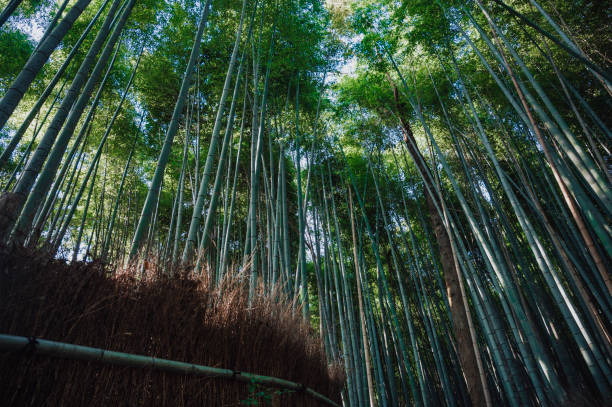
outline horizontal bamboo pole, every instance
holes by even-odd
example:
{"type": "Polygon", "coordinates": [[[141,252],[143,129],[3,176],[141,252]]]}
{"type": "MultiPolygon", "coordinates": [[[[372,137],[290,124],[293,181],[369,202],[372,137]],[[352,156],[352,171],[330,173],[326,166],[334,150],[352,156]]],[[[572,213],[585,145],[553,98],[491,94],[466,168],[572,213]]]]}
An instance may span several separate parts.
{"type": "Polygon", "coordinates": [[[301,384],[273,377],[266,376],[188,363],[140,355],[111,351],[102,349],[28,337],[0,334],[0,351],[26,351],[55,357],[90,361],[139,368],[150,368],[180,374],[189,374],[198,376],[222,378],[246,382],[254,382],[264,385],[297,391],[301,391],[330,406],[340,407],[336,403],[323,395],[301,384]]]}

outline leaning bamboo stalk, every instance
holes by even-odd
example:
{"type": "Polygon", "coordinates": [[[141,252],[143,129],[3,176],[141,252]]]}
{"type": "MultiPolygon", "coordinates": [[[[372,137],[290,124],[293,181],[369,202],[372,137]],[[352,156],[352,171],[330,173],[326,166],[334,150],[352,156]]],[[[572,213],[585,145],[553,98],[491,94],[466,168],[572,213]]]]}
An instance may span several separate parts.
{"type": "Polygon", "coordinates": [[[70,29],[76,20],[83,12],[92,0],[78,0],[58,25],[39,47],[37,47],[5,95],[0,102],[0,129],[2,129],[30,86],[39,71],[48,60],[51,54],[56,48],[70,29]]]}
{"type": "MultiPolygon", "coordinates": [[[[473,343],[470,337],[466,312],[459,288],[458,278],[460,277],[452,259],[452,251],[439,202],[441,198],[435,188],[434,178],[418,147],[410,126],[406,119],[402,117],[399,107],[399,96],[398,89],[388,73],[387,77],[391,84],[394,95],[395,103],[404,134],[404,144],[410,153],[424,182],[426,192],[425,196],[428,210],[439,245],[445,280],[453,317],[453,329],[459,345],[459,355],[464,371],[469,394],[474,405],[486,405],[487,391],[479,377],[477,356],[474,352],[473,343]]],[[[390,52],[386,50],[395,70],[400,74],[404,87],[409,90],[396,65],[390,52]]],[[[417,115],[421,114],[412,96],[408,99],[417,115]]],[[[419,121],[423,121],[421,116],[419,121]]]]}
{"type": "Polygon", "coordinates": [[[558,46],[564,50],[570,55],[584,63],[588,68],[590,70],[597,75],[601,75],[601,79],[605,78],[608,83],[612,82],[612,78],[609,73],[588,59],[579,50],[566,36],[535,1],[532,2],[544,16],[553,26],[562,37],[566,44],[563,43],[541,27],[536,23],[532,21],[527,17],[513,8],[504,3],[500,0],[492,0],[512,15],[518,18],[525,23],[553,42],[558,46]]]}
{"type": "Polygon", "coordinates": [[[545,11],[535,0],[529,0],[532,5],[536,8],[559,35],[566,44],[577,54],[582,57],[584,63],[594,75],[602,84],[605,90],[612,96],[612,79],[609,70],[601,72],[601,69],[596,69],[597,65],[593,64],[576,42],[571,39],[571,34],[568,36],[545,11]]]}
{"type": "Polygon", "coordinates": [[[516,89],[522,104],[531,123],[535,134],[539,141],[559,187],[574,219],[594,261],[604,281],[609,292],[612,294],[612,280],[607,272],[603,261],[585,225],[579,210],[564,181],[562,180],[556,165],[552,158],[546,143],[544,141],[540,131],[533,118],[525,100],[524,95],[514,74],[510,67],[499,43],[498,37],[495,34],[494,38],[498,43],[498,47],[500,51],[500,55],[516,89]]]}
{"type": "Polygon", "coordinates": [[[141,355],[118,352],[97,348],[35,338],[19,336],[0,334],[0,349],[6,352],[22,351],[28,349],[40,354],[56,357],[97,362],[107,364],[139,368],[150,368],[178,374],[188,374],[198,376],[227,379],[250,383],[252,382],[295,391],[302,391],[314,398],[330,406],[340,407],[338,404],[325,396],[302,384],[278,378],[231,370],[141,355]]]}
{"type": "MultiPolygon", "coordinates": [[[[336,258],[336,251],[334,245],[334,239],[332,235],[329,210],[324,178],[322,176],[322,185],[324,200],[324,204],[327,232],[324,236],[330,235],[329,243],[333,258],[331,262],[332,263],[333,283],[335,295],[336,305],[340,327],[340,336],[343,349],[339,349],[339,354],[341,351],[347,378],[347,393],[349,405],[355,405],[354,401],[357,397],[354,388],[351,368],[351,362],[349,353],[350,349],[350,342],[347,338],[347,332],[343,302],[340,297],[342,288],[338,281],[338,274],[336,258]]],[[[334,193],[333,192],[330,185],[330,193],[334,193]]]]}
{"type": "MultiPolygon", "coordinates": [[[[453,221],[451,216],[446,209],[443,202],[443,208],[445,211],[446,222],[454,233],[449,234],[457,262],[466,277],[466,281],[470,289],[475,307],[477,313],[482,313],[479,317],[483,329],[486,333],[491,331],[490,325],[487,319],[492,318],[493,325],[497,320],[492,312],[489,311],[490,305],[484,291],[480,286],[478,275],[473,270],[472,264],[468,261],[460,262],[461,254],[467,259],[461,238],[453,228],[453,221]],[[480,299],[473,286],[472,279],[474,279],[479,291],[484,298],[484,308],[490,316],[486,315],[483,310],[480,299]],[[463,252],[458,252],[456,239],[460,240],[459,245],[463,252]],[[467,269],[472,272],[473,277],[469,277],[466,267],[463,263],[467,263],[467,269]]],[[[504,344],[503,337],[496,341],[489,332],[485,337],[493,354],[493,356],[502,377],[502,382],[508,397],[510,405],[517,405],[515,393],[510,382],[511,379],[518,378],[518,374],[512,374],[508,375],[498,348],[502,349],[507,360],[511,360],[508,354],[508,346],[500,345],[496,343],[504,344]]],[[[471,176],[469,171],[459,144],[451,125],[447,110],[444,105],[431,74],[430,78],[439,103],[442,109],[448,127],[454,142],[466,176],[472,185],[471,176]]],[[[499,334],[500,329],[493,329],[494,333],[499,334]]],[[[524,397],[524,393],[519,391],[519,396],[524,397]]],[[[479,201],[475,199],[481,213],[479,201]]],[[[451,81],[445,72],[446,80],[451,81]]],[[[522,399],[521,401],[524,405],[526,401],[522,399]]],[[[440,62],[444,70],[441,60],[440,62]]],[[[484,215],[480,216],[484,219],[484,215]]]]}
{"type": "MultiPolygon", "coordinates": [[[[464,196],[447,162],[429,128],[420,109],[411,97],[410,99],[419,120],[423,126],[425,132],[436,152],[458,198],[481,251],[497,276],[503,289],[507,291],[513,310],[518,316],[517,321],[526,332],[528,336],[533,336],[533,330],[527,323],[523,308],[519,304],[515,288],[509,280],[506,264],[495,261],[494,249],[490,245],[488,240],[477,223],[471,210],[468,206],[464,196]]],[[[550,368],[551,365],[541,343],[536,338],[530,339],[528,344],[534,354],[541,359],[537,365],[528,355],[526,359],[528,372],[538,372],[545,381],[545,390],[539,386],[539,378],[534,374],[532,375],[536,390],[541,400],[547,400],[546,396],[550,395],[564,401],[566,395],[559,383],[558,378],[550,368]]],[[[394,60],[389,54],[392,63],[402,82],[406,91],[410,91],[394,60]]],[[[517,340],[518,344],[522,347],[522,341],[517,340]]],[[[507,315],[511,315],[509,309],[507,315]]],[[[526,348],[523,353],[527,354],[526,348]]]]}
{"type": "Polygon", "coordinates": [[[202,36],[207,23],[212,1],[208,0],[204,5],[188,63],[184,73],[180,90],[173,112],[172,118],[160,153],[154,175],[142,209],[141,216],[136,227],[129,254],[128,261],[133,261],[135,257],[142,245],[145,232],[151,221],[152,210],[158,199],[158,194],[160,190],[160,186],[170,154],[174,137],[178,129],[179,119],[183,112],[184,105],[188,90],[190,86],[196,60],[199,58],[202,36]]]}
{"type": "Polygon", "coordinates": [[[331,168],[328,160],[328,182],[330,186],[330,194],[332,206],[332,217],[334,221],[334,226],[336,246],[338,255],[341,283],[340,289],[343,293],[342,298],[346,312],[347,334],[348,340],[344,342],[349,350],[347,351],[349,364],[353,367],[349,370],[354,370],[354,394],[358,405],[365,405],[365,398],[362,379],[360,358],[360,354],[356,338],[357,329],[354,316],[354,309],[352,301],[352,291],[347,281],[347,273],[345,269],[345,262],[343,254],[343,248],[340,234],[340,230],[336,208],[332,181],[331,176],[331,168]]]}
{"type": "MultiPolygon", "coordinates": [[[[190,131],[193,112],[193,105],[190,114],[188,111],[183,153],[181,169],[178,182],[178,187],[176,201],[177,211],[176,215],[175,228],[169,230],[169,235],[174,234],[173,239],[173,248],[171,254],[171,264],[176,266],[177,262],[179,242],[181,234],[182,219],[184,208],[185,177],[188,154],[188,147],[191,141],[190,138],[190,131]]],[[[195,178],[197,179],[197,174],[195,174],[195,178]]]]}
{"type": "MultiPolygon", "coordinates": [[[[79,253],[81,240],[83,235],[86,220],[95,182],[94,182],[96,177],[99,163],[100,160],[95,160],[95,167],[93,171],[92,180],[86,200],[81,220],[75,245],[74,245],[72,257],[72,261],[76,261],[79,253]]],[[[89,249],[89,243],[87,248],[83,256],[83,260],[86,260],[89,249]]],[[[96,216],[96,222],[98,222],[98,218],[96,216]]],[[[92,231],[94,229],[92,226],[92,231]]]]}
{"type": "MultiPolygon", "coordinates": [[[[598,387],[605,398],[610,392],[610,387],[600,376],[610,377],[610,370],[602,358],[601,352],[591,339],[568,297],[542,244],[535,232],[531,223],[525,214],[508,182],[507,178],[497,160],[488,141],[483,128],[467,91],[459,74],[458,73],[463,94],[473,114],[477,127],[477,132],[494,166],[506,194],[510,202],[540,269],[574,337],[580,348],[584,359],[592,373],[598,387]]],[[[498,32],[503,39],[505,38],[498,32]]]]}
{"type": "MultiPolygon", "coordinates": [[[[53,201],[50,197],[55,197],[62,181],[63,183],[64,178],[76,151],[85,136],[77,161],[78,165],[85,146],[85,142],[92,130],[92,122],[96,115],[97,109],[104,88],[115,63],[120,46],[117,46],[115,51],[97,91],[92,104],[73,145],[57,177],[55,182],[51,188],[47,201],[43,207],[39,220],[34,222],[34,228],[30,235],[30,241],[37,241],[46,220],[46,213],[48,212],[53,201]]],[[[71,180],[77,170],[77,164],[71,176],[71,180]]],[[[64,194],[63,200],[66,198],[64,194]]]]}
{"type": "MultiPolygon", "coordinates": [[[[589,152],[595,160],[598,166],[600,171],[605,173],[609,182],[612,182],[612,175],[605,170],[606,165],[595,143],[594,132],[590,129],[585,120],[578,110],[569,92],[571,86],[554,61],[552,52],[545,38],[541,42],[543,46],[541,47],[539,43],[526,29],[523,25],[519,25],[521,32],[525,35],[541,54],[550,64],[557,77],[563,93],[569,106],[570,106],[588,141],[590,148],[589,152]]],[[[582,99],[578,95],[577,99],[582,99]]]]}
{"type": "MultiPolygon", "coordinates": [[[[97,13],[92,19],[73,47],[63,63],[36,102],[11,140],[0,156],[0,169],[6,163],[22,138],[34,118],[40,110],[42,106],[69,65],[74,56],[100,16],[110,0],[106,0],[99,9],[97,13]]],[[[65,84],[68,78],[66,77],[63,84],[65,84]]],[[[64,86],[61,86],[60,93],[64,86]]]]}
{"type": "MultiPolygon", "coordinates": [[[[201,180],[197,194],[197,199],[195,203],[184,250],[182,256],[182,262],[185,263],[192,259],[194,248],[197,248],[197,234],[199,229],[203,206],[209,190],[209,180],[212,175],[213,167],[213,162],[217,151],[217,147],[227,98],[230,91],[231,81],[236,63],[240,42],[246,7],[246,1],[243,1],[242,9],[239,26],[228,66],[223,88],[218,107],[207,156],[201,180]]],[[[252,26],[252,18],[249,30],[249,37],[250,37],[252,26]]],[[[207,237],[203,235],[201,240],[206,241],[207,237]]],[[[244,58],[241,58],[241,67],[244,58]]],[[[199,177],[198,173],[195,178],[199,177]]]]}
{"type": "Polygon", "coordinates": [[[67,218],[56,239],[56,247],[58,246],[62,239],[75,211],[91,173],[96,160],[99,160],[102,153],[102,148],[104,147],[109,136],[114,123],[121,109],[132,84],[141,59],[143,48],[142,48],[131,74],[122,97],[117,106],[114,113],[100,142],[92,163],[89,168],[83,181],[83,184],[74,200],[67,218]]]}
{"type": "Polygon", "coordinates": [[[234,211],[234,206],[236,195],[236,188],[238,177],[242,143],[245,127],[245,121],[247,101],[247,91],[244,94],[243,104],[240,133],[237,152],[236,154],[234,175],[232,185],[232,189],[229,206],[229,212],[227,215],[227,224],[224,230],[221,252],[221,260],[218,275],[220,281],[224,273],[228,258],[228,247],[232,223],[232,219],[234,211]]]}
{"type": "Polygon", "coordinates": [[[0,27],[2,27],[9,17],[15,12],[16,8],[20,5],[23,0],[10,0],[0,14],[0,27]]]}
{"type": "MultiPolygon", "coordinates": [[[[19,196],[19,206],[13,214],[9,214],[9,223],[3,226],[9,232],[27,199],[35,180],[43,165],[71,108],[78,96],[79,92],[84,84],[89,70],[93,64],[96,56],[107,36],[110,31],[112,20],[120,4],[120,0],[115,0],[112,5],[105,20],[88,52],[80,66],[75,76],[52,121],[44,134],[32,156],[24,168],[21,177],[13,190],[19,196]]],[[[28,225],[23,228],[25,230],[30,226],[28,225]]]]}
{"type": "MultiPolygon", "coordinates": [[[[371,243],[371,247],[376,261],[376,266],[382,278],[382,286],[379,285],[379,289],[384,291],[391,313],[392,318],[391,319],[397,330],[399,330],[399,322],[397,312],[395,299],[392,297],[387,279],[383,267],[378,243],[366,213],[362,197],[358,190],[353,173],[350,167],[347,163],[345,155],[341,145],[339,145],[339,151],[345,163],[345,167],[348,173],[351,184],[357,198],[358,207],[361,211],[367,234],[371,243]]],[[[408,365],[407,361],[409,360],[405,344],[401,335],[398,336],[402,355],[408,365]]]]}
{"type": "MultiPolygon", "coordinates": [[[[612,253],[612,242],[609,235],[605,229],[606,225],[601,215],[595,208],[587,196],[582,186],[575,178],[568,168],[564,168],[564,162],[560,160],[554,155],[552,155],[553,164],[558,167],[563,182],[571,186],[571,190],[577,202],[580,202],[585,215],[597,235],[601,240],[603,245],[608,253],[612,253]]],[[[464,38],[478,56],[481,61],[513,107],[523,122],[532,132],[536,132],[531,121],[526,115],[523,109],[519,106],[519,102],[514,98],[501,80],[485,59],[483,55],[472,41],[467,33],[459,26],[458,26],[464,38]]],[[[534,108],[540,115],[544,124],[550,123],[551,119],[542,110],[537,103],[532,104],[534,108]]],[[[527,96],[530,95],[520,82],[518,84],[522,92],[527,96]]],[[[541,140],[546,146],[546,138],[541,140]]],[[[486,36],[481,37],[486,41],[486,36]]],[[[602,129],[608,129],[604,125],[602,129]]],[[[575,95],[579,96],[576,91],[575,95]]],[[[597,118],[595,114],[593,118],[597,118]]]]}
{"type": "MultiPolygon", "coordinates": [[[[134,0],[126,0],[126,4],[119,18],[90,75],[86,77],[89,70],[87,65],[92,65],[97,51],[92,46],[81,68],[77,74],[81,80],[75,79],[69,93],[74,99],[67,97],[64,100],[52,124],[48,129],[24,172],[24,175],[15,189],[23,203],[22,210],[16,222],[13,233],[14,238],[19,241],[31,225],[33,216],[42,198],[48,191],[55,176],[70,139],[73,135],[76,126],[104,69],[119,38],[136,1],[134,0]],[[84,83],[81,94],[77,96],[78,91],[81,87],[78,82],[84,83]],[[70,114],[65,115],[70,108],[70,114]],[[64,127],[60,130],[62,123],[64,127]],[[74,105],[70,102],[74,100],[74,105]]],[[[103,26],[107,28],[101,31],[95,42],[101,47],[112,25],[109,17],[103,26]]]]}
{"type": "MultiPolygon", "coordinates": [[[[587,182],[595,195],[600,199],[604,206],[608,206],[612,200],[612,194],[608,189],[607,181],[597,169],[594,162],[586,153],[567,124],[539,84],[535,79],[512,45],[491,18],[482,4],[477,2],[493,31],[493,36],[501,53],[501,43],[504,44],[546,107],[550,112],[557,125],[551,124],[551,129],[570,160],[587,182]]],[[[466,10],[466,14],[496,57],[501,60],[505,57],[497,52],[495,48],[480,26],[466,10]]],[[[538,105],[528,91],[523,90],[526,96],[537,110],[538,105]]]]}
{"type": "Polygon", "coordinates": [[[61,4],[59,8],[55,13],[53,18],[47,26],[36,47],[37,49],[39,45],[43,44],[46,39],[49,35],[55,28],[59,19],[63,13],[70,0],[64,0],[61,4]]]}
{"type": "MultiPolygon", "coordinates": [[[[245,56],[245,52],[243,52],[239,63],[229,114],[218,163],[209,205],[206,217],[204,223],[200,245],[198,252],[198,258],[196,268],[197,269],[201,260],[202,253],[205,248],[210,242],[210,238],[209,233],[213,222],[217,207],[218,200],[223,179],[223,175],[228,149],[231,149],[230,140],[233,132],[236,106],[238,101],[245,56]]],[[[204,176],[202,180],[208,182],[209,176],[204,176]]],[[[235,50],[237,50],[240,28],[239,31],[235,50]]],[[[211,145],[210,150],[213,150],[211,145]]]]}

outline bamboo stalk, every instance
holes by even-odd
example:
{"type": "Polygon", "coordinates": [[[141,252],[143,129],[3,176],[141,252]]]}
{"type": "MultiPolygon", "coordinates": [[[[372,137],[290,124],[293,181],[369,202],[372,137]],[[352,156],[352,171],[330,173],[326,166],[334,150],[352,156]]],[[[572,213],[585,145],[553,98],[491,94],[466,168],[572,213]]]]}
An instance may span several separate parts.
{"type": "Polygon", "coordinates": [[[187,374],[197,376],[229,379],[249,383],[253,381],[262,384],[297,391],[302,391],[319,401],[331,406],[340,407],[336,403],[325,396],[301,384],[278,378],[237,371],[194,364],[148,356],[118,352],[108,350],[29,337],[0,334],[0,349],[6,352],[18,352],[26,350],[45,355],[62,358],[97,362],[106,364],[139,368],[149,368],[179,374],[187,374]]]}

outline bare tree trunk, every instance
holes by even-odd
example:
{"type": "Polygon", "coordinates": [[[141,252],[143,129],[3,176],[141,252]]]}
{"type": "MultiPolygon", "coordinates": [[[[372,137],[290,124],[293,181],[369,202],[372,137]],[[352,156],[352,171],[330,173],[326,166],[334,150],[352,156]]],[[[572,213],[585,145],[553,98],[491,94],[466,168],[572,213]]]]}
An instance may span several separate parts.
{"type": "Polygon", "coordinates": [[[397,88],[389,76],[387,76],[394,94],[395,104],[404,134],[404,139],[406,147],[421,174],[425,184],[425,197],[427,210],[438,245],[439,252],[452,319],[453,332],[457,345],[457,351],[462,370],[466,381],[469,396],[474,406],[486,406],[486,390],[480,378],[477,355],[472,340],[467,312],[459,283],[459,274],[456,268],[451,243],[447,231],[438,209],[442,210],[439,199],[435,194],[435,184],[426,165],[423,157],[417,146],[414,136],[409,123],[404,117],[407,109],[400,99],[397,88]]]}

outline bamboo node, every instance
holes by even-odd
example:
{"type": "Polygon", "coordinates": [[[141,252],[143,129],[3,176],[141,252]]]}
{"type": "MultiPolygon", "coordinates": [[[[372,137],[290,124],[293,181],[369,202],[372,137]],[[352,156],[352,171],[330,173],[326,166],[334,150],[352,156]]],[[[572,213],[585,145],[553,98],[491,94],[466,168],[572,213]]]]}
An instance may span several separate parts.
{"type": "Polygon", "coordinates": [[[29,336],[28,339],[28,343],[24,346],[23,351],[25,353],[29,355],[32,355],[36,353],[36,349],[38,344],[38,341],[35,336],[29,336]]]}

